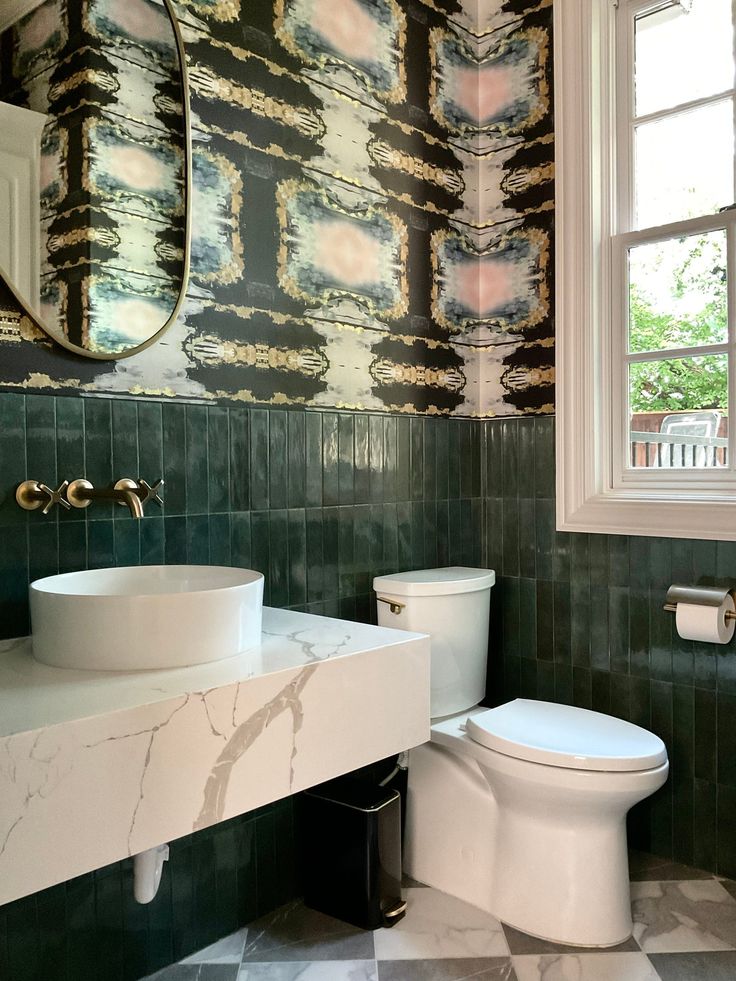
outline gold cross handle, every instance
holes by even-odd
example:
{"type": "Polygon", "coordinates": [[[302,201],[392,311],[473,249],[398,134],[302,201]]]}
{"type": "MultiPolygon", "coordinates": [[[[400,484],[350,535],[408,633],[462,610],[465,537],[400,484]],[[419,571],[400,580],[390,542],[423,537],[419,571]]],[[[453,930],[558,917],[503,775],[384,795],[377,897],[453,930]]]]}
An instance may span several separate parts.
{"type": "Polygon", "coordinates": [[[165,480],[162,478],[155,482],[153,486],[149,485],[147,481],[143,479],[139,479],[138,483],[139,487],[139,496],[143,506],[152,501],[156,503],[160,506],[163,506],[163,500],[158,492],[162,488],[165,480]]]}

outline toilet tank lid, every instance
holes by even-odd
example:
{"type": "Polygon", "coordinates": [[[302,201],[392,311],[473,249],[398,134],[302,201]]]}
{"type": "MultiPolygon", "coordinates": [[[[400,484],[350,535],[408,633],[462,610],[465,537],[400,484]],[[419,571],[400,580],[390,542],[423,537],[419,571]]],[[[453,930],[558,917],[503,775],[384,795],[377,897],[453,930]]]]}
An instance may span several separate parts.
{"type": "Polygon", "coordinates": [[[667,761],[666,747],[658,736],[634,724],[600,713],[580,708],[535,700],[517,699],[497,708],[475,714],[467,719],[466,732],[475,741],[502,754],[519,759],[572,769],[584,769],[608,772],[642,770],[656,768],[667,761]]]}
{"type": "Polygon", "coordinates": [[[373,581],[373,587],[376,592],[384,592],[395,595],[420,596],[445,595],[472,592],[492,587],[495,582],[495,574],[494,570],[460,567],[441,568],[418,570],[376,577],[373,581]]]}

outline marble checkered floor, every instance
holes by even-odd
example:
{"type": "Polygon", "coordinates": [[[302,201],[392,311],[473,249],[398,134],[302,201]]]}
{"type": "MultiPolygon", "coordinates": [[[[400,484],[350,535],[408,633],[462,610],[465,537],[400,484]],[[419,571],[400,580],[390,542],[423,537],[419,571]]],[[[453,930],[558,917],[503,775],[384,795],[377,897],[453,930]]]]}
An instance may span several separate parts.
{"type": "Polygon", "coordinates": [[[736,883],[645,855],[633,855],[631,865],[634,936],[616,949],[601,951],[562,947],[532,938],[504,925],[491,916],[431,888],[412,883],[407,890],[408,915],[393,928],[366,932],[305,908],[300,902],[291,903],[181,962],[153,975],[149,981],[292,981],[482,981],[736,981],[736,883]]]}

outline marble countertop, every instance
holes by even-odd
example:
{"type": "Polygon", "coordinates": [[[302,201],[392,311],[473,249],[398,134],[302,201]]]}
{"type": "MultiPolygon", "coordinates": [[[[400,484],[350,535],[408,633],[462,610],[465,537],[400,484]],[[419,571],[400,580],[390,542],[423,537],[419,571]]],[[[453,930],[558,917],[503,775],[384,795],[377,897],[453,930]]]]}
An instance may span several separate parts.
{"type": "Polygon", "coordinates": [[[30,637],[0,642],[0,738],[68,722],[155,703],[192,694],[200,695],[227,685],[235,685],[254,678],[327,660],[400,644],[423,635],[274,608],[263,607],[263,640],[260,646],[235,657],[191,667],[140,672],[80,671],[50,667],[33,660],[30,637]]]}
{"type": "Polygon", "coordinates": [[[430,697],[430,643],[425,635],[265,607],[262,645],[234,658],[187,668],[130,672],[73,671],[41,665],[32,658],[30,639],[0,642],[0,905],[243,813],[426,741],[429,737],[430,697]]]}

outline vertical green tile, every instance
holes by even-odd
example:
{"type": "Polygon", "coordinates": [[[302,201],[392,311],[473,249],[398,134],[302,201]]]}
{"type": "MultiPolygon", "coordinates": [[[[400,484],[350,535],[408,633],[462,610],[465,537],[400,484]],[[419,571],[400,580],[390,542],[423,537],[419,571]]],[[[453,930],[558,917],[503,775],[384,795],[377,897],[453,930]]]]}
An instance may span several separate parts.
{"type": "Polygon", "coordinates": [[[95,874],[95,949],[97,969],[97,977],[118,981],[124,981],[124,962],[123,949],[125,941],[123,929],[123,906],[121,865],[117,863],[101,874],[95,874]]]}
{"type": "Polygon", "coordinates": [[[554,660],[554,583],[537,579],[536,588],[536,612],[537,634],[537,657],[541,660],[554,660]]]}
{"type": "Polygon", "coordinates": [[[28,471],[28,477],[57,487],[56,428],[55,399],[49,396],[37,395],[27,395],[26,400],[26,455],[28,471]]]}
{"type": "Polygon", "coordinates": [[[535,492],[537,497],[544,498],[553,498],[555,491],[555,467],[554,418],[538,416],[535,419],[535,447],[534,452],[535,474],[535,492]]]}
{"type": "Polygon", "coordinates": [[[367,414],[356,414],[354,421],[354,500],[356,504],[366,504],[370,502],[371,477],[370,472],[370,441],[369,418],[367,414]]]}
{"type": "Polygon", "coordinates": [[[286,607],[289,602],[289,539],[288,512],[284,510],[274,510],[269,513],[269,540],[270,558],[269,567],[270,595],[270,604],[277,607],[286,607]]]}
{"type": "Polygon", "coordinates": [[[500,420],[492,420],[485,423],[486,433],[486,454],[485,495],[491,498],[499,498],[503,497],[504,480],[503,475],[503,437],[504,431],[500,420]]]}
{"type": "Polygon", "coordinates": [[[96,569],[109,567],[115,565],[114,536],[114,522],[110,519],[103,519],[88,522],[87,547],[87,568],[96,569]]]}
{"type": "MultiPolygon", "coordinates": [[[[124,477],[136,479],[140,476],[146,476],[150,483],[161,474],[144,474],[139,464],[138,412],[136,403],[128,400],[117,399],[112,402],[112,428],[113,480],[116,481],[124,477]]],[[[116,508],[114,514],[116,518],[126,516],[122,508],[116,508]]]]}
{"type": "Polygon", "coordinates": [[[266,509],[269,505],[269,471],[270,467],[269,454],[269,414],[267,410],[259,409],[253,409],[250,413],[250,436],[249,440],[250,458],[250,494],[251,508],[255,510],[266,509]]]}
{"type": "Polygon", "coordinates": [[[694,756],[693,765],[695,777],[714,783],[717,779],[717,737],[716,696],[714,692],[694,689],[694,756]]]}
{"type": "MultiPolygon", "coordinates": [[[[39,965],[39,977],[51,979],[58,975],[65,976],[66,966],[67,920],[67,897],[66,882],[53,887],[36,894],[39,965]]],[[[110,965],[111,969],[110,974],[111,981],[123,981],[115,972],[115,960],[112,956],[110,965]]],[[[3,974],[2,954],[0,954],[0,977],[11,977],[9,966],[3,974]]],[[[0,938],[0,951],[4,945],[0,938]]],[[[99,926],[100,920],[98,912],[97,921],[99,926]]]]}
{"type": "MultiPolygon", "coordinates": [[[[101,399],[91,398],[84,401],[84,425],[86,472],[84,476],[96,486],[104,487],[112,483],[116,478],[113,472],[112,447],[112,417],[111,402],[101,399]]],[[[103,518],[112,516],[112,505],[106,505],[101,502],[97,502],[91,506],[90,516],[103,518]]]]}
{"type": "Polygon", "coordinates": [[[436,531],[437,553],[437,563],[438,567],[444,567],[450,564],[449,509],[448,503],[447,499],[441,499],[436,502],[436,531]]]}
{"type": "MultiPolygon", "coordinates": [[[[370,509],[368,505],[355,506],[354,513],[354,551],[355,585],[356,595],[367,594],[371,589],[370,546],[370,509]]],[[[409,541],[411,541],[411,533],[409,525],[409,541]]],[[[411,548],[409,544],[409,555],[411,555],[411,548]]]]}
{"type": "Polygon", "coordinates": [[[323,477],[322,454],[322,417],[320,413],[307,411],[305,424],[306,428],[305,435],[306,446],[305,451],[306,478],[305,485],[305,507],[322,507],[322,483],[323,477]]]}
{"type": "Polygon", "coordinates": [[[26,526],[28,519],[28,514],[18,507],[15,498],[15,487],[25,479],[45,479],[39,474],[29,474],[27,469],[26,448],[25,397],[14,393],[0,393],[0,432],[3,436],[0,440],[0,471],[3,475],[3,491],[0,497],[0,528],[11,526],[26,526]]]}
{"type": "Polygon", "coordinates": [[[164,522],[165,548],[165,565],[187,564],[187,519],[183,516],[165,517],[164,522]]]}
{"type": "Polygon", "coordinates": [[[155,972],[171,964],[174,959],[174,944],[172,906],[172,874],[168,863],[165,862],[157,895],[147,908],[148,916],[148,949],[147,953],[148,967],[149,972],[155,972]]]}
{"type": "Polygon", "coordinates": [[[210,532],[208,516],[200,514],[188,515],[185,520],[186,538],[186,560],[187,564],[204,565],[210,564],[210,532]]]}
{"type": "Polygon", "coordinates": [[[307,600],[307,565],[306,542],[306,526],[305,513],[303,509],[293,509],[288,511],[288,546],[289,566],[288,601],[290,606],[305,604],[307,600]]]}
{"type": "MultiPolygon", "coordinates": [[[[383,417],[372,414],[369,418],[369,453],[370,475],[370,501],[375,504],[382,503],[384,499],[384,448],[383,417]]],[[[425,458],[425,473],[427,463],[425,458]]]]}
{"type": "Polygon", "coordinates": [[[217,566],[228,566],[232,564],[231,536],[230,523],[230,514],[210,514],[208,525],[209,537],[209,563],[217,566]]]}
{"type": "Polygon", "coordinates": [[[411,439],[410,420],[404,416],[397,418],[397,466],[396,493],[397,501],[404,502],[411,499],[411,439]]]}
{"type": "Polygon", "coordinates": [[[216,874],[216,909],[217,933],[222,936],[234,932],[241,924],[238,918],[237,858],[238,852],[236,830],[236,823],[229,821],[220,825],[216,830],[214,836],[214,847],[216,874]]]}
{"type": "MultiPolygon", "coordinates": [[[[406,571],[412,568],[412,561],[411,520],[412,510],[410,502],[400,502],[397,506],[398,544],[398,570],[406,571]]],[[[445,508],[445,521],[449,524],[449,513],[445,508]]],[[[450,565],[449,550],[445,564],[450,565]]],[[[449,526],[446,535],[449,543],[449,526]]]]}
{"type": "Polygon", "coordinates": [[[527,498],[519,498],[519,575],[528,578],[534,578],[536,574],[536,548],[535,533],[536,527],[535,500],[527,498]]]}
{"type": "Polygon", "coordinates": [[[193,923],[196,949],[209,945],[217,939],[216,894],[216,867],[214,850],[213,831],[209,830],[192,837],[192,860],[194,880],[194,912],[193,923]]]}
{"type": "Polygon", "coordinates": [[[520,634],[520,585],[518,579],[504,578],[501,592],[502,641],[504,655],[509,655],[517,658],[521,655],[520,634]]]}
{"type": "Polygon", "coordinates": [[[629,626],[630,668],[632,675],[643,678],[648,678],[649,674],[650,644],[649,637],[649,602],[648,591],[642,592],[638,589],[631,589],[629,599],[629,626]]]}
{"type": "Polygon", "coordinates": [[[141,524],[140,533],[140,559],[142,565],[154,565],[163,564],[165,560],[165,528],[164,519],[158,515],[146,518],[141,524]]]}
{"type": "Polygon", "coordinates": [[[162,406],[163,450],[165,486],[165,512],[167,516],[185,514],[187,509],[186,488],[186,431],[185,404],[166,403],[162,406]]]}
{"type": "Polygon", "coordinates": [[[589,709],[592,707],[592,676],[591,672],[588,668],[575,666],[573,668],[573,704],[578,707],[589,709]]]}
{"type": "Polygon", "coordinates": [[[439,501],[447,500],[449,493],[449,420],[446,418],[436,419],[435,426],[436,435],[435,440],[436,475],[436,482],[434,494],[439,501]]]}
{"type": "Polygon", "coordinates": [[[250,514],[246,512],[236,512],[231,515],[231,562],[235,567],[246,568],[251,568],[251,547],[250,514]]]}
{"type": "Polygon", "coordinates": [[[284,410],[269,410],[269,499],[270,507],[277,509],[286,509],[288,501],[288,416],[284,410]]]}
{"type": "Polygon", "coordinates": [[[185,414],[186,422],[185,438],[186,458],[186,489],[187,515],[206,515],[209,509],[208,423],[208,407],[196,405],[187,405],[185,414]]]}
{"type": "MultiPolygon", "coordinates": [[[[39,523],[35,521],[29,524],[28,533],[28,574],[30,582],[48,576],[57,574],[59,563],[59,525],[55,522],[47,522],[39,523]]],[[[0,541],[4,536],[0,531],[0,541]]]]}
{"type": "Polygon", "coordinates": [[[7,959],[10,969],[9,978],[13,981],[39,981],[39,953],[37,939],[37,920],[35,895],[14,903],[8,907],[7,922],[7,959]]]}
{"type": "Polygon", "coordinates": [[[323,458],[323,506],[333,506],[339,503],[338,437],[338,417],[336,413],[323,413],[322,418],[323,458]]]}
{"type": "Polygon", "coordinates": [[[338,511],[338,551],[339,591],[341,596],[353,596],[355,592],[354,535],[353,508],[349,507],[341,507],[338,511]]]}
{"type": "Polygon", "coordinates": [[[253,569],[262,573],[265,577],[264,588],[264,604],[271,605],[270,580],[271,567],[270,552],[269,517],[268,512],[252,512],[250,516],[251,540],[251,561],[253,569]]]}
{"type": "Polygon", "coordinates": [[[383,493],[385,502],[395,502],[397,498],[397,479],[398,457],[397,428],[397,421],[395,417],[387,416],[382,419],[384,452],[383,471],[384,484],[383,493]]]}
{"type": "Polygon", "coordinates": [[[590,622],[592,614],[592,607],[589,572],[589,540],[587,535],[576,534],[571,536],[571,603],[573,613],[571,623],[571,652],[573,664],[587,669],[590,665],[590,622]]]}
{"type": "Polygon", "coordinates": [[[338,529],[338,508],[324,508],[323,513],[323,576],[324,596],[325,600],[336,598],[339,590],[338,569],[338,560],[339,556],[338,547],[339,534],[338,529]]]}
{"type": "Polygon", "coordinates": [[[256,846],[256,820],[243,820],[236,825],[237,901],[238,923],[247,923],[256,918],[258,914],[259,906],[257,890],[256,846]]]}
{"type": "Polygon", "coordinates": [[[273,812],[270,808],[266,813],[259,816],[256,821],[256,866],[259,916],[277,907],[279,900],[279,887],[273,872],[277,861],[275,832],[273,812]]]}
{"type": "Polygon", "coordinates": [[[305,489],[307,472],[306,465],[306,414],[302,411],[292,411],[287,414],[288,430],[288,508],[303,508],[306,503],[306,493],[305,489]]]}
{"type": "Polygon", "coordinates": [[[383,541],[382,545],[383,555],[383,568],[386,573],[392,573],[399,570],[399,550],[397,504],[390,503],[383,506],[382,511],[383,541]]]}
{"type": "Polygon", "coordinates": [[[81,876],[67,883],[66,892],[67,913],[66,954],[67,976],[71,978],[95,978],[96,963],[95,924],[95,888],[94,877],[90,874],[81,876]]]}
{"type": "MultiPolygon", "coordinates": [[[[59,484],[64,478],[70,482],[75,479],[84,476],[86,472],[83,399],[78,398],[56,398],[56,433],[57,475],[59,484]]],[[[68,511],[57,508],[57,513],[60,521],[77,520],[84,520],[84,513],[74,509],[68,511]]]]}
{"type": "Polygon", "coordinates": [[[555,581],[553,589],[554,595],[554,661],[561,663],[572,664],[571,647],[571,622],[570,589],[569,583],[562,581],[555,581]]]}
{"type": "Polygon", "coordinates": [[[432,501],[436,500],[437,472],[436,424],[433,418],[423,418],[423,487],[422,496],[425,501],[432,501]]]}
{"type": "Polygon", "coordinates": [[[518,498],[514,497],[504,497],[503,502],[503,563],[502,567],[504,576],[518,576],[520,567],[519,562],[519,523],[520,519],[518,498]]]}
{"type": "MultiPolygon", "coordinates": [[[[138,472],[132,476],[145,478],[151,484],[164,476],[163,445],[163,408],[160,402],[140,401],[136,403],[137,408],[138,446],[138,472]]],[[[149,513],[156,511],[157,505],[151,505],[149,513]]],[[[166,485],[161,496],[165,498],[167,490],[166,485]]],[[[59,411],[57,407],[57,425],[58,423],[59,411]]]]}
{"type": "MultiPolygon", "coordinates": [[[[428,568],[438,567],[437,509],[437,502],[433,499],[423,501],[424,545],[424,560],[428,568]]],[[[384,567],[386,571],[395,571],[387,561],[387,557],[384,550],[384,567]]],[[[388,539],[384,533],[384,542],[388,539]]]]}
{"type": "Polygon", "coordinates": [[[409,433],[410,441],[409,450],[410,454],[409,491],[409,499],[415,501],[420,500],[423,492],[423,422],[421,418],[414,417],[409,420],[409,433]]]}
{"type": "Polygon", "coordinates": [[[115,521],[113,529],[114,564],[118,566],[138,566],[141,560],[140,551],[140,528],[143,522],[131,519],[129,515],[127,521],[115,521]]]}
{"type": "Polygon", "coordinates": [[[555,524],[554,501],[537,499],[534,512],[535,518],[531,533],[535,534],[536,546],[536,573],[539,578],[546,579],[554,579],[555,539],[555,524]]]}
{"type": "Polygon", "coordinates": [[[736,825],[736,789],[732,787],[719,787],[717,801],[717,868],[719,873],[730,878],[736,877],[736,843],[734,839],[733,830],[736,825]]]}
{"type": "Polygon", "coordinates": [[[228,511],[230,507],[230,472],[229,419],[227,409],[213,406],[207,408],[208,468],[207,474],[209,489],[209,512],[220,513],[228,511]]]}
{"type": "Polygon", "coordinates": [[[196,940],[194,928],[194,878],[191,846],[177,849],[170,857],[172,918],[173,957],[179,960],[196,950],[196,940]]]}
{"type": "Polygon", "coordinates": [[[519,454],[518,433],[519,427],[517,421],[512,419],[506,419],[502,421],[503,469],[503,498],[516,498],[519,494],[519,454]]]}
{"type": "Polygon", "coordinates": [[[306,523],[306,553],[307,575],[307,596],[308,602],[321,602],[324,597],[324,566],[322,509],[316,508],[306,509],[305,515],[306,523]]]}
{"type": "Polygon", "coordinates": [[[230,484],[230,505],[233,511],[247,511],[250,506],[250,493],[249,410],[241,408],[230,408],[229,413],[229,462],[230,484]]]}
{"type": "Polygon", "coordinates": [[[87,566],[87,523],[83,521],[63,523],[59,524],[59,572],[63,573],[84,570],[87,566]]]}
{"type": "Polygon", "coordinates": [[[628,674],[629,668],[629,593],[627,587],[611,586],[608,590],[608,618],[610,661],[612,671],[628,674]]]}
{"type": "Polygon", "coordinates": [[[693,783],[694,799],[693,805],[694,809],[693,815],[694,837],[693,862],[696,867],[707,869],[714,869],[717,865],[717,844],[718,838],[717,815],[717,787],[715,783],[696,778],[693,783]]]}
{"type": "Polygon", "coordinates": [[[351,504],[355,500],[354,489],[355,446],[354,423],[354,417],[346,413],[340,413],[338,420],[338,499],[340,504],[351,504]]]}

